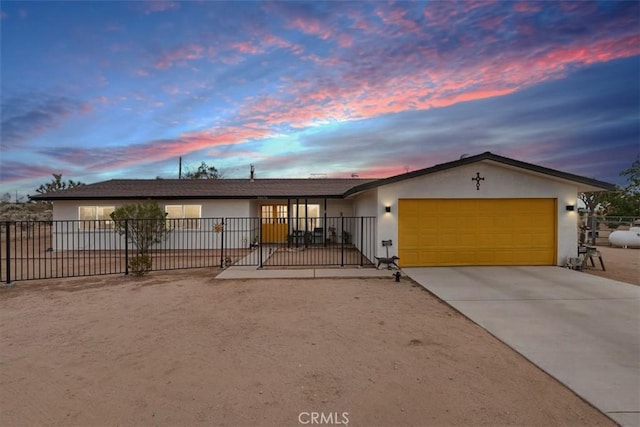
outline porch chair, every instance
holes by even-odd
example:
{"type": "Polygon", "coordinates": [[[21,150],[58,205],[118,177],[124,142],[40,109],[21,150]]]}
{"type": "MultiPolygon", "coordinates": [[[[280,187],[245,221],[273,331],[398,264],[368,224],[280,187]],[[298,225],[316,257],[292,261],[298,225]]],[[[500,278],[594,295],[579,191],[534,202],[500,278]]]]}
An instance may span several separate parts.
{"type": "Polygon", "coordinates": [[[325,243],[325,239],[324,228],[322,227],[315,227],[312,234],[311,239],[311,243],[314,244],[323,244],[325,243]]]}

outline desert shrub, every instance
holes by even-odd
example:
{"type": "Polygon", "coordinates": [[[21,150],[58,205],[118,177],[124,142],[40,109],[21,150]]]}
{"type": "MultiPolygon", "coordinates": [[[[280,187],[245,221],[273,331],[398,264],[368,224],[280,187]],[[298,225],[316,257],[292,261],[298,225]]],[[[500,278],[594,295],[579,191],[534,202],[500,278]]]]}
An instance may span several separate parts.
{"type": "Polygon", "coordinates": [[[114,229],[120,234],[127,237],[128,243],[132,243],[136,249],[136,255],[129,264],[132,271],[134,264],[139,272],[135,275],[143,275],[150,271],[151,267],[150,251],[152,246],[163,241],[171,231],[167,224],[165,211],[155,202],[151,201],[146,201],[141,203],[124,205],[118,208],[110,215],[114,222],[114,229]]]}
{"type": "Polygon", "coordinates": [[[132,257],[129,261],[129,268],[132,274],[139,277],[144,275],[151,271],[152,263],[151,258],[147,255],[139,255],[132,257]]]}

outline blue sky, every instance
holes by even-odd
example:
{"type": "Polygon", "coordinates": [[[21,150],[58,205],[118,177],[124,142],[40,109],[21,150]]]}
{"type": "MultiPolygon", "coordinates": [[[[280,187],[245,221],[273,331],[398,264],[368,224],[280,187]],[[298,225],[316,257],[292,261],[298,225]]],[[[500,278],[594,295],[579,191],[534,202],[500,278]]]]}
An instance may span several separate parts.
{"type": "Polygon", "coordinates": [[[307,177],[314,173],[335,177],[384,177],[486,151],[598,179],[622,183],[619,172],[628,167],[640,153],[640,2],[301,2],[171,2],[24,2],[4,1],[0,4],[1,46],[1,192],[31,194],[54,173],[89,183],[114,178],[177,178],[179,156],[186,167],[195,168],[202,160],[219,168],[227,178],[248,177],[250,163],[255,165],[258,177],[307,177]]]}

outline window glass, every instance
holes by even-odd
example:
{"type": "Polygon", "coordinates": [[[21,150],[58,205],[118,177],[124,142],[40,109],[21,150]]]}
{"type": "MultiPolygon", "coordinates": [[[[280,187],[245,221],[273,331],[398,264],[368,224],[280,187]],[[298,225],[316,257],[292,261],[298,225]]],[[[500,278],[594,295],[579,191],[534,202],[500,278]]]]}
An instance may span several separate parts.
{"type": "Polygon", "coordinates": [[[200,229],[200,223],[199,219],[201,216],[201,205],[165,205],[165,211],[167,214],[167,219],[171,219],[169,226],[174,228],[183,229],[200,229]]]}
{"type": "Polygon", "coordinates": [[[79,206],[79,229],[82,230],[105,229],[109,229],[113,228],[113,222],[110,217],[110,214],[115,210],[115,206],[79,206]]]}
{"type": "Polygon", "coordinates": [[[199,205],[185,205],[184,208],[184,217],[187,218],[200,218],[201,214],[201,206],[199,205]]]}
{"type": "Polygon", "coordinates": [[[165,207],[165,211],[167,214],[167,219],[180,219],[183,217],[182,214],[182,206],[180,205],[166,205],[165,207]]]}
{"type": "Polygon", "coordinates": [[[96,207],[94,206],[81,206],[79,209],[79,219],[82,220],[95,220],[96,218],[96,207]]]}
{"type": "Polygon", "coordinates": [[[305,213],[305,204],[294,205],[292,206],[293,220],[296,229],[301,230],[313,231],[317,227],[321,227],[320,210],[320,204],[306,204],[306,216],[305,213]]]}
{"type": "Polygon", "coordinates": [[[111,220],[111,219],[110,215],[115,211],[115,207],[111,206],[106,206],[102,207],[97,207],[97,219],[102,220],[111,220]]]}

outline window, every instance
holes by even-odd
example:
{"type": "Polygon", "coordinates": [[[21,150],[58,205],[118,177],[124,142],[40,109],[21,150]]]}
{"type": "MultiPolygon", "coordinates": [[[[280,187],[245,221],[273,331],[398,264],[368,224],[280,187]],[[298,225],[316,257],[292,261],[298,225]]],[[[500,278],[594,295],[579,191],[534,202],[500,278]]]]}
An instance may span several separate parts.
{"type": "Polygon", "coordinates": [[[305,212],[305,204],[293,205],[292,207],[292,212],[294,227],[294,229],[312,231],[317,227],[321,227],[320,214],[320,204],[306,204],[306,215],[305,212]],[[306,219],[306,228],[305,225],[305,217],[306,219]]]}
{"type": "Polygon", "coordinates": [[[115,210],[115,206],[79,206],[79,229],[82,230],[105,229],[113,229],[113,222],[110,216],[115,210]]]}
{"type": "Polygon", "coordinates": [[[165,211],[169,220],[169,225],[171,228],[182,229],[200,229],[201,205],[165,205],[165,211]]]}
{"type": "Polygon", "coordinates": [[[287,205],[261,205],[261,213],[262,223],[281,224],[285,224],[288,222],[287,205]]]}

